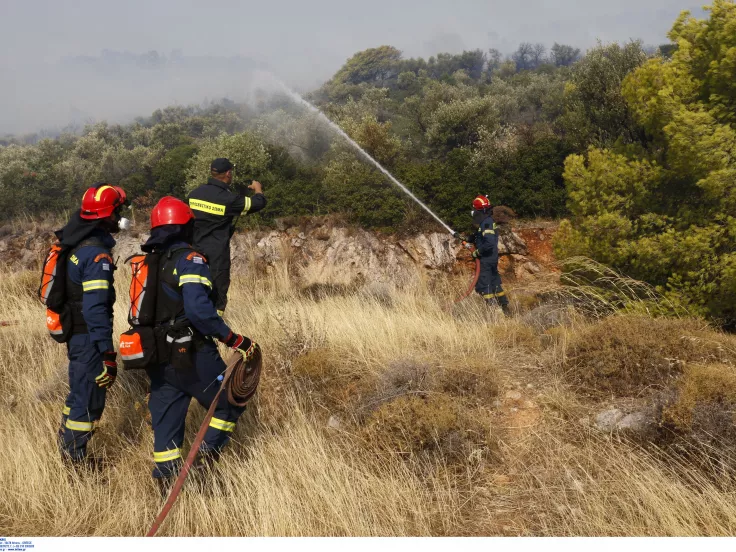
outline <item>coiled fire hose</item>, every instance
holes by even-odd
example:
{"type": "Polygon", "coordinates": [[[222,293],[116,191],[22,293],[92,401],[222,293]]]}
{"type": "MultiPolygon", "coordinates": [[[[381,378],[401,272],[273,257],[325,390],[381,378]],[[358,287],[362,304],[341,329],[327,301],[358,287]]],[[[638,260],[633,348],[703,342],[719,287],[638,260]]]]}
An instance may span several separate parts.
{"type": "Polygon", "coordinates": [[[243,407],[256,391],[260,377],[262,366],[262,354],[259,346],[255,343],[251,351],[244,356],[238,352],[232,353],[220,387],[211,404],[199,429],[180,472],[173,486],[166,502],[146,535],[148,537],[154,536],[166,518],[178,497],[189,472],[193,464],[212,418],[221,393],[226,390],[228,401],[235,406],[243,407]]]}

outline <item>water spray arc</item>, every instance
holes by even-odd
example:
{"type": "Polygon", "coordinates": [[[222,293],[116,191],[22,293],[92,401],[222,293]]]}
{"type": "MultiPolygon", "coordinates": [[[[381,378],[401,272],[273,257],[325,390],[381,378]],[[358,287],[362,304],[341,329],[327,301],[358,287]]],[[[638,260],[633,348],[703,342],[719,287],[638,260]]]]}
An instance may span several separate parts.
{"type": "Polygon", "coordinates": [[[330,119],[320,110],[291,89],[278,79],[274,79],[281,89],[293,100],[315,114],[333,130],[344,139],[368,161],[384,174],[388,179],[428,213],[438,222],[451,234],[455,233],[453,229],[448,225],[426,205],[420,200],[404,185],[399,181],[386,169],[351,138],[346,132],[330,119]]]}

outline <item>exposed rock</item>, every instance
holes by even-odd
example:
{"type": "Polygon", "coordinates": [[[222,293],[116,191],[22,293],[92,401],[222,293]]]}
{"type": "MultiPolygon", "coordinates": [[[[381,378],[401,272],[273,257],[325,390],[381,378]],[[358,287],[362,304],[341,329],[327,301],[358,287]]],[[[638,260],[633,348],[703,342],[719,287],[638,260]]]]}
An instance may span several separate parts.
{"type": "Polygon", "coordinates": [[[652,429],[654,422],[654,414],[645,410],[632,412],[627,414],[616,408],[613,408],[602,412],[597,415],[595,421],[596,428],[602,431],[610,432],[615,431],[622,431],[634,433],[644,433],[652,429]]]}
{"type": "Polygon", "coordinates": [[[537,263],[530,261],[526,261],[522,266],[523,270],[524,269],[531,274],[537,274],[542,271],[541,270],[541,269],[537,263]]]}
{"type": "Polygon", "coordinates": [[[329,418],[327,425],[329,428],[334,429],[340,429],[342,424],[340,420],[337,416],[333,415],[329,418]]]}
{"type": "Polygon", "coordinates": [[[520,392],[518,391],[511,390],[506,392],[505,397],[506,399],[516,401],[520,400],[522,396],[520,392]]]}
{"type": "Polygon", "coordinates": [[[630,431],[636,433],[640,433],[646,431],[651,428],[653,422],[650,416],[645,411],[640,411],[631,413],[625,416],[616,424],[616,429],[624,431],[630,431]]]}
{"type": "Polygon", "coordinates": [[[613,408],[599,413],[595,419],[595,425],[598,430],[611,432],[616,429],[617,424],[624,416],[623,412],[616,408],[613,408]]]}
{"type": "MultiPolygon", "coordinates": [[[[349,284],[361,278],[368,282],[380,282],[401,285],[415,277],[417,267],[427,270],[447,272],[459,267],[468,272],[472,271],[471,254],[447,233],[429,233],[399,238],[355,228],[334,227],[324,224],[310,228],[289,227],[281,220],[273,230],[236,233],[231,243],[233,272],[259,270],[285,260],[293,267],[293,273],[303,278],[307,283],[349,284]]],[[[11,266],[27,269],[38,269],[49,246],[54,240],[53,231],[35,225],[24,232],[15,232],[9,227],[0,239],[0,250],[11,266]]],[[[531,278],[539,273],[548,263],[527,255],[529,248],[520,234],[537,236],[535,228],[523,228],[517,233],[508,225],[500,224],[498,230],[501,259],[499,265],[505,277],[531,278]]],[[[116,235],[117,244],[113,254],[120,265],[128,257],[140,251],[140,246],[148,237],[146,225],[139,221],[131,231],[116,235]]],[[[546,229],[539,231],[550,237],[546,229]]]]}

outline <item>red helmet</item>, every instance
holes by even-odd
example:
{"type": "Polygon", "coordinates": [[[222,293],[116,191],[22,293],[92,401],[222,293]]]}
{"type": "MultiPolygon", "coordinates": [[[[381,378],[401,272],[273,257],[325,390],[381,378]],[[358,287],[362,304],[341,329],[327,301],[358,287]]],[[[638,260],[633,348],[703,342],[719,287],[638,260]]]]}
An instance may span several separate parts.
{"type": "Polygon", "coordinates": [[[171,196],[165,196],[156,204],[151,213],[151,228],[155,228],[161,226],[171,224],[184,225],[195,218],[193,212],[187,204],[180,200],[171,196]]]}
{"type": "Polygon", "coordinates": [[[477,211],[481,211],[487,209],[491,207],[491,203],[487,196],[483,195],[478,195],[473,201],[473,209],[477,211]]]}
{"type": "Polygon", "coordinates": [[[80,214],[81,218],[88,220],[103,219],[109,217],[119,207],[125,204],[127,200],[126,194],[122,188],[106,184],[102,184],[88,188],[83,196],[80,214]]]}

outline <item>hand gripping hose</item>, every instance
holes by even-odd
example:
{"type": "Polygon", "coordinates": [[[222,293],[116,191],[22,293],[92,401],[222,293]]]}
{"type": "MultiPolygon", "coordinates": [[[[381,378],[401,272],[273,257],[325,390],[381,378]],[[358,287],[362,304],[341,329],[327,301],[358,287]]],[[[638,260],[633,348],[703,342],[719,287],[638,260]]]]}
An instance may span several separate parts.
{"type": "Polygon", "coordinates": [[[195,459],[208,428],[220,396],[223,390],[227,390],[228,401],[235,406],[244,406],[255,392],[259,381],[262,365],[262,354],[259,346],[255,343],[251,350],[246,354],[246,358],[238,352],[232,354],[219,390],[215,396],[198,431],[185,461],[166,502],[146,535],[148,537],[154,537],[176,501],[195,459]]]}

